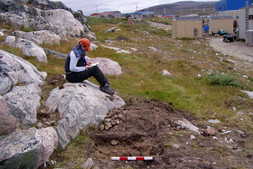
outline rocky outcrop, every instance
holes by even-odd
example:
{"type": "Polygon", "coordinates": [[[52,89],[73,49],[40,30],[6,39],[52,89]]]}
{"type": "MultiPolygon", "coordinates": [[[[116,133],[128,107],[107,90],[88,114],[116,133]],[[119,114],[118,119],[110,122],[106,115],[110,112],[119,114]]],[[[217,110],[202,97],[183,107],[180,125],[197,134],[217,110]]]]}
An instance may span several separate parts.
{"type": "Polygon", "coordinates": [[[1,149],[0,158],[0,168],[6,169],[27,168],[37,168],[46,161],[47,161],[50,156],[57,147],[58,143],[58,137],[56,131],[51,127],[45,128],[38,130],[34,128],[30,128],[29,130],[18,131],[14,132],[10,135],[2,140],[0,140],[0,151],[1,149]]]}
{"type": "Polygon", "coordinates": [[[42,30],[40,31],[25,32],[21,31],[15,31],[11,34],[17,38],[19,38],[26,39],[32,41],[37,44],[39,45],[44,43],[51,44],[60,44],[61,37],[52,32],[48,30],[42,30]]]}
{"type": "Polygon", "coordinates": [[[37,70],[35,66],[30,63],[19,57],[9,53],[2,50],[0,50],[0,82],[1,80],[0,87],[0,95],[3,95],[7,93],[10,89],[18,83],[23,84],[27,84],[34,83],[40,85],[42,85],[44,80],[47,75],[45,72],[41,72],[37,70]]]}
{"type": "Polygon", "coordinates": [[[47,63],[47,57],[43,49],[31,41],[25,39],[19,38],[17,40],[14,36],[10,36],[6,37],[5,43],[12,47],[16,47],[22,50],[22,52],[25,56],[30,57],[35,57],[38,62],[42,62],[47,63]]]}
{"type": "Polygon", "coordinates": [[[9,108],[7,104],[7,103],[1,95],[0,98],[0,108],[1,106],[0,113],[0,135],[6,135],[12,133],[16,128],[17,127],[16,122],[17,121],[15,117],[11,115],[9,108]]]}
{"type": "Polygon", "coordinates": [[[46,0],[35,0],[25,1],[18,0],[14,1],[20,3],[3,3],[0,7],[0,21],[4,23],[8,23],[17,28],[26,28],[38,30],[49,30],[55,33],[63,38],[72,37],[82,37],[84,34],[84,32],[89,32],[90,30],[89,26],[86,19],[82,13],[83,12],[74,12],[69,8],[66,7],[63,3],[59,2],[53,2],[46,0]],[[77,19],[74,18],[75,15],[77,19]]]}
{"type": "Polygon", "coordinates": [[[58,56],[56,57],[60,58],[66,58],[67,56],[67,54],[60,53],[46,48],[44,48],[44,52],[45,50],[46,54],[58,56]]]}
{"type": "Polygon", "coordinates": [[[100,69],[101,69],[104,74],[111,75],[120,75],[122,74],[122,70],[121,67],[118,62],[116,62],[107,58],[90,58],[90,60],[92,63],[99,62],[101,63],[98,65],[100,69]]]}
{"type": "Polygon", "coordinates": [[[10,92],[5,95],[4,94],[4,98],[8,104],[12,115],[19,119],[23,126],[27,128],[31,127],[36,121],[37,123],[37,110],[40,106],[40,94],[41,90],[37,84],[33,83],[26,86],[15,86],[10,92]]]}
{"type": "Polygon", "coordinates": [[[48,107],[48,111],[52,113],[57,110],[60,114],[61,119],[58,123],[56,130],[58,134],[59,138],[59,145],[64,149],[70,140],[75,138],[79,132],[80,129],[85,129],[86,125],[91,123],[98,124],[102,120],[111,109],[121,107],[125,104],[124,100],[116,95],[110,96],[100,91],[99,87],[87,81],[83,83],[65,83],[63,89],[56,88],[52,90],[46,102],[46,106],[48,107]]]}

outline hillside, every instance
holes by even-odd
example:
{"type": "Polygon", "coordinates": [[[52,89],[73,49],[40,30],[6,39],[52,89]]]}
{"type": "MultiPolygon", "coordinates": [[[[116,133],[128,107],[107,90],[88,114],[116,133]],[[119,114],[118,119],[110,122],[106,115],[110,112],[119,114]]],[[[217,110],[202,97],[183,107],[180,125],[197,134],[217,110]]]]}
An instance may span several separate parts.
{"type": "MultiPolygon", "coordinates": [[[[160,18],[137,21],[130,25],[126,19],[84,18],[92,32],[84,33],[84,27],[75,19],[70,11],[60,9],[49,11],[36,10],[32,5],[24,6],[20,4],[17,18],[8,24],[0,23],[0,82],[0,87],[5,90],[0,98],[1,112],[5,111],[11,115],[11,111],[17,114],[12,117],[18,121],[1,119],[0,124],[4,129],[6,121],[14,123],[9,133],[0,136],[0,164],[0,168],[32,168],[49,169],[54,168],[125,169],[142,169],[151,168],[155,169],[174,168],[194,168],[198,169],[207,168],[213,169],[252,168],[253,164],[253,100],[247,93],[253,90],[253,71],[252,62],[235,57],[218,51],[210,45],[210,39],[176,39],[171,37],[172,31],[171,20],[160,18]],[[93,50],[86,53],[92,59],[109,59],[117,63],[122,70],[121,74],[110,74],[105,71],[116,67],[104,61],[97,66],[102,69],[102,64],[106,68],[104,72],[112,88],[116,91],[116,95],[110,96],[100,91],[98,82],[92,77],[87,81],[79,83],[67,83],[64,69],[65,57],[83,36],[89,38],[92,43],[93,50]],[[113,156],[153,156],[153,161],[111,161],[113,156]],[[39,49],[43,51],[47,49],[55,52],[45,54],[47,60],[42,62],[34,56],[39,49]],[[18,114],[30,110],[34,121],[22,119],[30,115],[18,114]],[[30,16],[35,17],[29,20],[30,28],[24,25],[30,16]],[[38,31],[39,28],[51,28],[52,32],[45,30],[38,31]],[[21,16],[25,16],[22,9],[29,12],[21,21],[21,16]],[[29,55],[24,52],[36,47],[29,55]],[[75,24],[80,25],[79,29],[72,29],[75,24]],[[39,22],[35,22],[38,14],[45,17],[39,17],[39,22]],[[92,166],[84,167],[89,161],[92,166]],[[21,41],[23,46],[28,48],[19,48],[21,41]],[[17,20],[21,24],[14,27],[17,20]],[[38,11],[31,15],[30,11],[38,11]],[[28,142],[22,142],[22,138],[28,142]],[[10,167],[13,163],[16,167],[10,167]]],[[[16,13],[6,13],[2,11],[1,15],[6,17],[6,21],[16,13]]],[[[214,37],[216,42],[223,43],[222,38],[214,37]]],[[[231,47],[228,42],[225,46],[228,51],[231,47]]],[[[244,49],[235,47],[238,51],[244,49]]]]}
{"type": "Polygon", "coordinates": [[[168,4],[166,4],[154,6],[140,10],[138,11],[144,12],[151,11],[156,13],[157,14],[173,14],[178,15],[196,13],[202,13],[200,14],[210,13],[215,11],[215,2],[204,2],[186,1],[181,1],[183,2],[179,2],[168,4]]]}

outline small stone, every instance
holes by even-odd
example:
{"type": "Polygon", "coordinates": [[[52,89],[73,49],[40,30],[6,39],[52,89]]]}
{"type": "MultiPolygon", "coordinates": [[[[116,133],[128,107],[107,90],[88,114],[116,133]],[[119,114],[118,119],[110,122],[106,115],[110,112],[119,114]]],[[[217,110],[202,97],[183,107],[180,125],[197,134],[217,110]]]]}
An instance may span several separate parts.
{"type": "Polygon", "coordinates": [[[236,111],[236,108],[235,107],[231,108],[234,110],[232,111],[236,111]]]}
{"type": "Polygon", "coordinates": [[[111,144],[114,146],[118,145],[119,142],[117,140],[113,140],[112,139],[111,144]]]}
{"type": "Polygon", "coordinates": [[[209,126],[206,130],[209,135],[211,136],[215,136],[216,134],[216,130],[214,128],[210,127],[209,126]]]}
{"type": "Polygon", "coordinates": [[[197,138],[193,135],[190,135],[190,139],[193,140],[197,138]]]}
{"type": "Polygon", "coordinates": [[[100,125],[99,129],[102,130],[106,129],[105,128],[105,126],[104,125],[100,125]]]}
{"type": "Polygon", "coordinates": [[[240,111],[236,113],[238,114],[236,115],[243,115],[245,113],[241,111],[240,111]]]}
{"type": "Polygon", "coordinates": [[[118,120],[116,120],[116,124],[119,125],[120,123],[120,121],[118,120]]]}
{"type": "Polygon", "coordinates": [[[112,124],[108,122],[106,122],[105,125],[105,130],[109,130],[112,126],[112,124]]]}
{"type": "Polygon", "coordinates": [[[47,121],[43,123],[45,123],[45,125],[50,126],[51,124],[51,123],[47,121]]]}
{"type": "Polygon", "coordinates": [[[177,144],[173,144],[174,149],[175,148],[179,148],[181,146],[177,144]]]}
{"type": "Polygon", "coordinates": [[[202,143],[197,144],[201,147],[204,147],[204,144],[202,143]]]}
{"type": "Polygon", "coordinates": [[[214,119],[211,119],[207,121],[210,123],[216,124],[221,122],[217,119],[213,120],[214,119]]]}
{"type": "Polygon", "coordinates": [[[43,127],[43,124],[39,122],[37,125],[38,129],[39,128],[43,127]]]}
{"type": "Polygon", "coordinates": [[[112,120],[111,123],[113,126],[116,125],[116,121],[114,120],[112,120]]]}
{"type": "Polygon", "coordinates": [[[92,158],[88,158],[82,166],[83,169],[91,169],[94,165],[92,158]]]}
{"type": "Polygon", "coordinates": [[[120,114],[119,113],[118,118],[122,120],[124,118],[122,114],[120,114]]]}
{"type": "Polygon", "coordinates": [[[112,119],[107,118],[103,121],[108,122],[112,121],[110,120],[112,119]]]}

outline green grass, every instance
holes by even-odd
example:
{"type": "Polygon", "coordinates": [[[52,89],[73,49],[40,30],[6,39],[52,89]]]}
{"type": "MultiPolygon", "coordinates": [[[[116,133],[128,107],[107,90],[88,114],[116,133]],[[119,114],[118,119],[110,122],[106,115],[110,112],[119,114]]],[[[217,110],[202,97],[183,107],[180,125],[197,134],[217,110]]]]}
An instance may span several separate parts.
{"type": "Polygon", "coordinates": [[[213,73],[208,76],[208,81],[209,79],[210,84],[215,85],[229,86],[233,86],[241,88],[243,88],[243,86],[241,82],[236,78],[233,76],[232,75],[218,72],[214,72],[216,73],[213,73]]]}
{"type": "Polygon", "coordinates": [[[122,22],[126,22],[128,20],[126,19],[120,19],[104,18],[100,18],[90,17],[86,17],[89,24],[89,25],[93,25],[108,24],[118,24],[122,22]]]}

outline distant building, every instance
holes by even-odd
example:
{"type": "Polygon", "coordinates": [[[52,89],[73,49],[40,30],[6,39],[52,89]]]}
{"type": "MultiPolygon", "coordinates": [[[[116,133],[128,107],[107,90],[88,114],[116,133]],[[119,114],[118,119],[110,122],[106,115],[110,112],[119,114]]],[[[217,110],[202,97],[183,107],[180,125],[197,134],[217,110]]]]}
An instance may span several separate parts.
{"type": "Polygon", "coordinates": [[[117,11],[106,11],[108,12],[98,13],[94,13],[89,16],[100,18],[115,18],[115,16],[121,15],[121,12],[117,11]]]}
{"type": "Polygon", "coordinates": [[[174,14],[164,14],[159,16],[162,18],[172,19],[176,16],[174,14]]]}
{"type": "Polygon", "coordinates": [[[187,17],[177,17],[172,20],[172,36],[175,38],[202,38],[203,36],[203,19],[200,17],[191,17],[193,18],[187,17]]]}
{"type": "MultiPolygon", "coordinates": [[[[237,10],[241,8],[245,7],[246,1],[247,0],[221,0],[215,3],[215,7],[216,11],[224,11],[233,10],[237,10]]],[[[252,2],[252,0],[249,0],[249,6],[252,2]]]]}
{"type": "Polygon", "coordinates": [[[221,30],[225,31],[229,33],[233,33],[234,29],[234,20],[232,16],[220,16],[218,17],[210,17],[209,22],[209,33],[216,33],[220,30],[221,30]]]}
{"type": "MultiPolygon", "coordinates": [[[[246,29],[246,24],[245,26],[246,21],[244,20],[246,20],[245,11],[246,9],[245,8],[241,8],[239,11],[239,39],[245,39],[246,29]]],[[[253,5],[252,5],[250,6],[249,7],[249,19],[248,17],[249,30],[253,30],[253,5]]]]}

